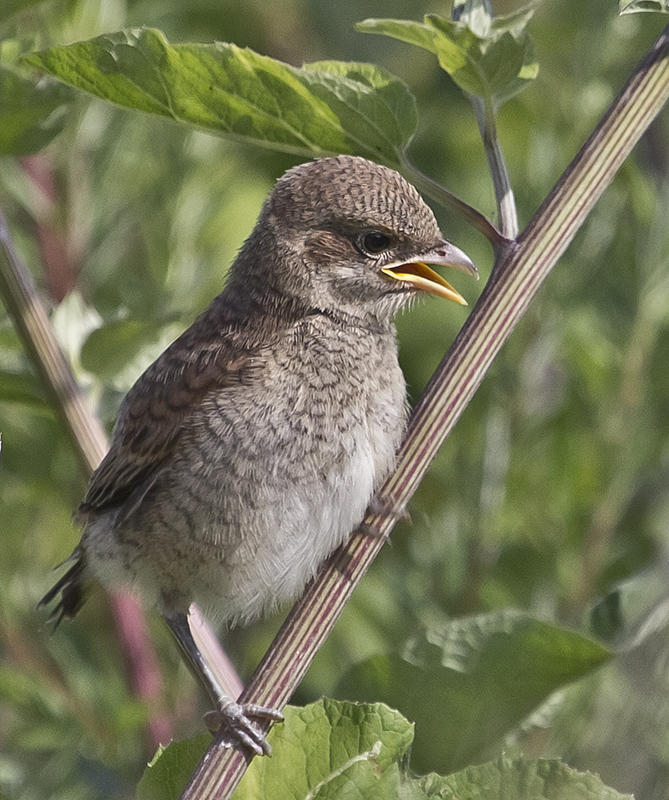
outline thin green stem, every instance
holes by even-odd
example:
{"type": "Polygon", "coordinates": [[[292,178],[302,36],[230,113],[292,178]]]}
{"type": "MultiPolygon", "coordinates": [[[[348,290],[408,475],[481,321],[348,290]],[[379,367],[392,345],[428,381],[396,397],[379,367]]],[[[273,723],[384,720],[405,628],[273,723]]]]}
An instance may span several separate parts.
{"type": "Polygon", "coordinates": [[[506,164],[497,132],[495,116],[495,109],[491,100],[485,101],[477,97],[470,97],[482,139],[492,178],[498,213],[499,224],[502,234],[509,239],[515,239],[518,234],[518,225],[515,199],[506,164]]]}
{"type": "Polygon", "coordinates": [[[406,178],[424,194],[437,202],[444,207],[452,210],[468,222],[491,242],[496,253],[499,253],[508,242],[507,238],[481,213],[458,198],[438,183],[421,172],[403,156],[402,165],[402,171],[406,178]]]}

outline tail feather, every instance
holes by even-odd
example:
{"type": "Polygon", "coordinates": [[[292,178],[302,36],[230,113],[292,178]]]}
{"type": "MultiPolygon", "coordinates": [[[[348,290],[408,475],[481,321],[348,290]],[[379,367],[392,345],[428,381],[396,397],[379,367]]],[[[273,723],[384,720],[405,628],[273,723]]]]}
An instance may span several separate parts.
{"type": "Polygon", "coordinates": [[[83,552],[78,549],[64,563],[74,561],[67,571],[44,596],[38,603],[39,608],[50,605],[60,595],[57,603],[49,615],[49,622],[54,622],[54,628],[58,626],[64,617],[74,617],[83,604],[85,597],[86,582],[85,577],[85,560],[83,552]]]}

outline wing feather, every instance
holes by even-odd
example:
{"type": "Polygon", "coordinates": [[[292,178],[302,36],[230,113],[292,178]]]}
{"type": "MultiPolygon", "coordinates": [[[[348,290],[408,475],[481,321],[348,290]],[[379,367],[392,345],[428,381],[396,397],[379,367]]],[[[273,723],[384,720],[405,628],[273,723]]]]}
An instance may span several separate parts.
{"type": "Polygon", "coordinates": [[[92,475],[86,495],[77,513],[82,516],[121,504],[142,484],[149,480],[178,446],[184,422],[207,394],[248,380],[257,360],[252,353],[253,348],[244,347],[232,337],[206,325],[206,312],[148,368],[131,389],[122,403],[107,455],[92,475]],[[214,334],[210,341],[203,341],[203,334],[214,334]]]}

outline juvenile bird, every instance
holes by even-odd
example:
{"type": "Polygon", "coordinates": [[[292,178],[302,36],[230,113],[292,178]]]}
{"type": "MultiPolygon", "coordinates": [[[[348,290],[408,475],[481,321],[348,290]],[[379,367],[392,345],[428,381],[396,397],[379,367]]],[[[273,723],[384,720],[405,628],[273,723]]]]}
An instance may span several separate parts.
{"type": "Polygon", "coordinates": [[[110,588],[129,587],[157,606],[216,705],[217,723],[226,727],[230,742],[260,753],[269,750],[263,736],[251,721],[255,717],[281,718],[273,709],[240,706],[224,693],[199,652],[186,618],[192,602],[216,611],[228,624],[245,623],[297,596],[323,560],[360,523],[374,493],[391,470],[406,423],[406,390],[398,359],[393,317],[419,292],[429,292],[465,305],[463,298],[426,263],[454,267],[476,275],[476,269],[467,256],[444,239],[433,214],[415,189],[396,172],[356,156],[319,159],[287,171],[266,201],[256,225],[233,264],[224,291],[140,377],[122,402],[107,455],[93,474],[77,516],[84,530],[68,570],[41,602],[46,605],[60,595],[52,616],[58,621],[79,611],[85,587],[95,578],[110,588]]]}

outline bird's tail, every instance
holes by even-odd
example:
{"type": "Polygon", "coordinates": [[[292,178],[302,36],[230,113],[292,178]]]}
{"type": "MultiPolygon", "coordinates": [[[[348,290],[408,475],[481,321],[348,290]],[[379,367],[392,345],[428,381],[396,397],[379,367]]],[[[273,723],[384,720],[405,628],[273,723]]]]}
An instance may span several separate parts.
{"type": "Polygon", "coordinates": [[[74,617],[81,607],[85,598],[86,581],[85,577],[86,567],[84,552],[78,547],[66,561],[59,566],[72,562],[70,567],[67,571],[44,596],[38,603],[38,607],[44,607],[49,605],[58,598],[58,602],[52,610],[49,617],[49,621],[54,623],[54,627],[58,626],[64,617],[74,617]]]}

